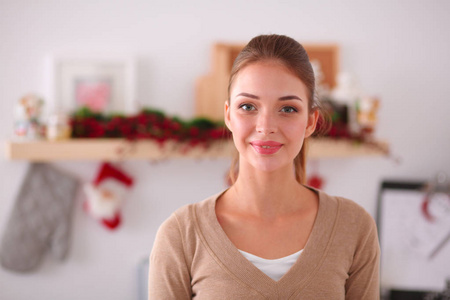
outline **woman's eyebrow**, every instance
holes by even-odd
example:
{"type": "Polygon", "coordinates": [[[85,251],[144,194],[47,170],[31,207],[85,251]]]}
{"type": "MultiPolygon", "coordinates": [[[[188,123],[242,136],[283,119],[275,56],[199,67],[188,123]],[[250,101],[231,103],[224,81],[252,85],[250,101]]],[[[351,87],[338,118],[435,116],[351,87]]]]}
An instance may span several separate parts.
{"type": "Polygon", "coordinates": [[[283,101],[288,100],[298,100],[303,101],[302,99],[297,96],[293,95],[287,95],[289,96],[284,96],[279,98],[279,100],[283,101]]]}
{"type": "MultiPolygon", "coordinates": [[[[286,96],[281,97],[277,100],[283,101],[290,100],[298,100],[303,101],[300,97],[293,95],[288,95],[286,96]]],[[[237,97],[241,96],[253,99],[259,100],[260,98],[257,96],[249,93],[243,92],[235,96],[237,97]]]]}
{"type": "Polygon", "coordinates": [[[235,97],[243,96],[248,98],[257,99],[261,99],[257,96],[249,93],[247,93],[244,92],[239,94],[235,97]]]}

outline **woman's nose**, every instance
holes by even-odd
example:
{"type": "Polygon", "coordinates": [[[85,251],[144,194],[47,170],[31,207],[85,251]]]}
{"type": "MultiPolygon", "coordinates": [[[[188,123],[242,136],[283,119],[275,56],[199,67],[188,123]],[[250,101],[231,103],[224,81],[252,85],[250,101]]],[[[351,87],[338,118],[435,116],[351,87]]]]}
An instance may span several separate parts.
{"type": "Polygon", "coordinates": [[[267,135],[268,134],[275,133],[277,130],[276,118],[272,114],[265,112],[260,112],[257,119],[256,130],[259,133],[267,135]]]}

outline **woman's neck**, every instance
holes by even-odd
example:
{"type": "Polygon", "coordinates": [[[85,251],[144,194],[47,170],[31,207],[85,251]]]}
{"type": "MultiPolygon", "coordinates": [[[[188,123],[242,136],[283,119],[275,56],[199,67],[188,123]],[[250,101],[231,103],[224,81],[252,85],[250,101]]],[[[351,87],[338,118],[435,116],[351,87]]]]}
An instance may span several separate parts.
{"type": "Polygon", "coordinates": [[[291,213],[301,208],[302,204],[301,200],[307,191],[303,186],[296,181],[293,168],[289,167],[284,168],[271,172],[262,172],[249,167],[244,167],[240,166],[239,175],[237,181],[230,189],[231,203],[239,210],[245,213],[269,219],[275,218],[284,214],[291,213]]]}

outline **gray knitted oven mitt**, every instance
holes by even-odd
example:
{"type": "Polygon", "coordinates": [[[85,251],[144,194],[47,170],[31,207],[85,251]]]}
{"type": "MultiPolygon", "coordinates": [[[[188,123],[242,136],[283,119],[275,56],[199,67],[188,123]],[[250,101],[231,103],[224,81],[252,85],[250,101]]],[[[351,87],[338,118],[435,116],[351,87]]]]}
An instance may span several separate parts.
{"type": "Polygon", "coordinates": [[[47,164],[32,164],[29,168],[18,194],[3,236],[0,251],[0,262],[3,267],[12,271],[21,272],[31,271],[38,266],[46,251],[50,250],[56,258],[63,260],[68,252],[71,217],[73,203],[79,184],[77,179],[59,171],[47,164]]]}

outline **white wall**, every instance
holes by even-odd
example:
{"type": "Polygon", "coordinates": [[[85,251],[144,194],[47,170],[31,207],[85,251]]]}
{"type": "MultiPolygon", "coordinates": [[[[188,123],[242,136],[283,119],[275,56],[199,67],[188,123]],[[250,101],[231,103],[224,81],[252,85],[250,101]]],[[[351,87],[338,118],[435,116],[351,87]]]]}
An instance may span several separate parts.
{"type": "MultiPolygon", "coordinates": [[[[0,137],[5,140],[11,135],[14,103],[27,92],[44,93],[43,58],[50,53],[111,54],[127,54],[137,58],[137,99],[145,105],[161,108],[169,113],[189,117],[193,115],[194,80],[209,71],[211,43],[218,41],[244,42],[256,35],[264,33],[283,33],[305,42],[338,42],[341,46],[341,69],[355,73],[367,93],[379,95],[382,101],[378,136],[390,141],[393,154],[401,158],[401,164],[382,158],[366,158],[320,161],[319,170],[326,178],[325,191],[354,199],[375,215],[376,195],[380,181],[385,178],[430,179],[439,169],[450,173],[450,100],[449,69],[450,37],[447,32],[450,27],[450,1],[330,1],[211,1],[203,0],[181,1],[137,1],[50,1],[0,0],[0,137]]],[[[176,208],[186,203],[197,201],[224,188],[223,176],[228,164],[227,160],[211,161],[172,161],[155,164],[129,161],[122,166],[136,177],[137,182],[124,209],[124,224],[117,232],[109,233],[85,215],[81,208],[82,198],[77,198],[70,256],[61,264],[48,257],[36,272],[24,275],[14,274],[0,268],[0,299],[136,299],[136,266],[150,251],[157,226],[176,208]]],[[[1,190],[0,205],[0,235],[4,229],[27,166],[26,162],[12,162],[0,157],[1,190]]],[[[85,181],[91,180],[98,164],[82,162],[78,163],[57,163],[59,167],[74,173],[85,181]]]]}

